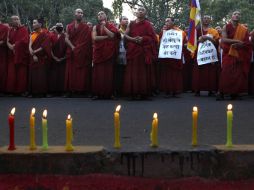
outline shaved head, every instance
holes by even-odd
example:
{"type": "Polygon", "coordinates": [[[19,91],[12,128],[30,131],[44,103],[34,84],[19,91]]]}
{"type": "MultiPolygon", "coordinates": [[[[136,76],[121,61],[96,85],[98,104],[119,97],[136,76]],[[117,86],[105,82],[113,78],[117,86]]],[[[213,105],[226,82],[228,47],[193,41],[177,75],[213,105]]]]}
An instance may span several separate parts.
{"type": "Polygon", "coordinates": [[[11,24],[13,27],[17,27],[21,25],[20,19],[19,16],[15,15],[14,15],[12,16],[11,17],[11,24]]]}
{"type": "Polygon", "coordinates": [[[81,22],[83,18],[83,10],[79,8],[75,10],[75,19],[79,22],[81,22]]]}

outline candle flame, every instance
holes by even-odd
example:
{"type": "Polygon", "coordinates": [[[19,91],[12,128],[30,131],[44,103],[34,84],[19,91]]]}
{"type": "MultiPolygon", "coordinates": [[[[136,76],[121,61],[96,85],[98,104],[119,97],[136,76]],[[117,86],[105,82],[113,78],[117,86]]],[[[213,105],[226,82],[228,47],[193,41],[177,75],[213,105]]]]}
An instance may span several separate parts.
{"type": "Polygon", "coordinates": [[[36,111],[35,108],[32,108],[31,113],[32,116],[34,116],[36,111]]]}
{"type": "Polygon", "coordinates": [[[43,113],[43,118],[46,118],[47,116],[47,110],[44,110],[43,113]]]}
{"type": "Polygon", "coordinates": [[[153,119],[157,119],[158,115],[159,114],[155,113],[154,112],[153,119]]]}
{"type": "Polygon", "coordinates": [[[198,107],[194,106],[193,108],[193,112],[198,112],[198,107]]]}
{"type": "Polygon", "coordinates": [[[10,115],[14,115],[15,113],[16,108],[14,107],[13,107],[10,113],[12,114],[10,115]]]}
{"type": "Polygon", "coordinates": [[[227,107],[228,110],[232,110],[233,107],[232,104],[229,104],[227,107]]]}
{"type": "Polygon", "coordinates": [[[116,112],[119,112],[121,108],[121,105],[118,105],[116,108],[116,112]]]}
{"type": "Polygon", "coordinates": [[[67,117],[68,120],[71,120],[71,116],[70,113],[67,117]]]}

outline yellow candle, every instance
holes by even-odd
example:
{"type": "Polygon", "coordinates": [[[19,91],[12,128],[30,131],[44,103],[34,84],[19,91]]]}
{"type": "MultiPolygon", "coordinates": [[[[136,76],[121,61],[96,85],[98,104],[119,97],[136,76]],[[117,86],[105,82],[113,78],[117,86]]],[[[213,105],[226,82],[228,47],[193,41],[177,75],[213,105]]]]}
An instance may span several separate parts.
{"type": "Polygon", "coordinates": [[[43,138],[42,136],[43,141],[42,148],[45,150],[49,149],[48,148],[48,144],[47,129],[48,131],[47,124],[47,110],[44,110],[42,120],[42,134],[43,138]]]}
{"type": "Polygon", "coordinates": [[[192,118],[192,146],[197,146],[197,129],[198,121],[197,123],[198,117],[198,109],[197,107],[193,107],[192,118]]]}
{"type": "Polygon", "coordinates": [[[72,144],[73,136],[72,124],[72,120],[71,115],[68,115],[66,122],[66,145],[65,147],[66,151],[73,151],[74,149],[74,148],[72,144]]]}
{"type": "Polygon", "coordinates": [[[226,145],[227,147],[231,147],[233,146],[232,139],[232,131],[233,119],[233,115],[232,108],[233,108],[232,104],[229,104],[227,108],[227,138],[226,145]]]}
{"type": "Polygon", "coordinates": [[[151,147],[158,147],[158,117],[157,113],[154,113],[153,118],[152,124],[151,137],[151,147]]]}
{"type": "Polygon", "coordinates": [[[35,138],[35,111],[36,111],[34,107],[31,112],[30,119],[30,150],[34,150],[38,147],[36,147],[35,138]]]}
{"type": "Polygon", "coordinates": [[[121,148],[120,139],[120,116],[119,112],[121,108],[121,107],[119,104],[116,108],[116,109],[114,113],[114,125],[115,135],[114,148],[121,148]]]}

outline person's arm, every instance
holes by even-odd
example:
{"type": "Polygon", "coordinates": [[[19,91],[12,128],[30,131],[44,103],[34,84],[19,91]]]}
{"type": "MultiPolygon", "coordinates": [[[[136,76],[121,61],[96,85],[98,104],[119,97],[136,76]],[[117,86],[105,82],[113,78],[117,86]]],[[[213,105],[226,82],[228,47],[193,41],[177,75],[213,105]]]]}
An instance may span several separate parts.
{"type": "Polygon", "coordinates": [[[32,39],[30,35],[29,46],[29,50],[30,54],[33,58],[34,62],[38,62],[38,58],[34,53],[34,52],[32,48],[32,39]]]}
{"type": "Polygon", "coordinates": [[[66,28],[65,39],[65,41],[67,44],[72,50],[72,52],[75,48],[75,47],[69,39],[68,29],[68,25],[66,28]]]}
{"type": "Polygon", "coordinates": [[[29,46],[29,51],[31,56],[35,55],[34,54],[32,47],[32,39],[30,35],[29,46]]]}
{"type": "Polygon", "coordinates": [[[94,26],[93,29],[92,33],[92,37],[93,41],[99,41],[104,40],[109,38],[109,36],[97,36],[96,26],[94,26]]]}
{"type": "Polygon", "coordinates": [[[7,45],[10,50],[14,51],[15,44],[12,45],[9,41],[9,32],[8,30],[7,39],[7,45]]]}
{"type": "Polygon", "coordinates": [[[129,36],[130,30],[130,25],[129,23],[125,32],[124,36],[126,39],[135,43],[141,43],[142,39],[142,37],[137,36],[139,37],[133,37],[129,36]]]}
{"type": "Polygon", "coordinates": [[[55,61],[60,62],[60,59],[55,56],[51,50],[51,53],[52,57],[55,61]]]}
{"type": "Polygon", "coordinates": [[[227,35],[226,28],[226,24],[223,28],[222,33],[221,43],[235,44],[236,43],[243,43],[239,40],[229,39],[227,35]]]}
{"type": "Polygon", "coordinates": [[[110,37],[108,38],[114,38],[115,34],[112,32],[107,28],[106,27],[106,22],[105,21],[103,22],[102,23],[103,28],[107,35],[108,36],[110,37]]]}
{"type": "Polygon", "coordinates": [[[32,52],[35,54],[43,50],[44,49],[40,47],[40,48],[37,49],[32,52]]]}

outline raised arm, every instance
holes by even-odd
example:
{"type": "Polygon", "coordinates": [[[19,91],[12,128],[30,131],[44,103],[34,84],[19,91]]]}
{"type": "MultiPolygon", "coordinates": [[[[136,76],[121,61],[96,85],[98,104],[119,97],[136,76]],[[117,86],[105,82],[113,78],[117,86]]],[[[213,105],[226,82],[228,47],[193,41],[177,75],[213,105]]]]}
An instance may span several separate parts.
{"type": "Polygon", "coordinates": [[[139,37],[133,37],[129,36],[130,32],[130,25],[129,23],[125,32],[124,36],[126,39],[135,43],[141,43],[142,39],[142,37],[137,36],[139,37]]]}
{"type": "Polygon", "coordinates": [[[230,44],[241,43],[241,41],[239,40],[229,39],[227,35],[226,28],[226,24],[223,28],[222,33],[221,43],[226,43],[230,44]]]}
{"type": "Polygon", "coordinates": [[[93,41],[99,41],[104,40],[109,38],[108,34],[107,36],[99,36],[97,35],[96,26],[94,26],[93,29],[92,33],[92,37],[93,41]]]}

